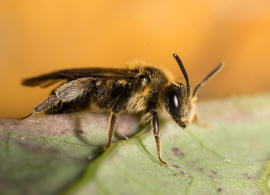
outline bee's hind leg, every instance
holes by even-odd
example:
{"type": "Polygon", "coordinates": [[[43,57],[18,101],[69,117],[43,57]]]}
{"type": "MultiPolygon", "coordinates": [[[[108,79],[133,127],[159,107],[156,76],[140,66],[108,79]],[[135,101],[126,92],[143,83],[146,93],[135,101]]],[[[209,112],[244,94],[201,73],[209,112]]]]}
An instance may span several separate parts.
{"type": "Polygon", "coordinates": [[[48,109],[59,102],[59,99],[55,96],[57,95],[51,95],[49,98],[37,106],[35,107],[34,108],[32,112],[33,113],[28,114],[28,115],[21,118],[19,119],[22,120],[23,120],[29,117],[30,117],[36,113],[38,113],[44,111],[48,109]]]}

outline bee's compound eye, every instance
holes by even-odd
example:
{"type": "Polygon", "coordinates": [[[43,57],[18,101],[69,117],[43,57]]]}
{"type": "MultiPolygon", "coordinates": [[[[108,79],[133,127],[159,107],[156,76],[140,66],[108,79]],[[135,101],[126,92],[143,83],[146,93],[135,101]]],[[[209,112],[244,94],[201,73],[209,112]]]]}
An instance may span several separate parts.
{"type": "Polygon", "coordinates": [[[175,107],[178,108],[179,107],[179,103],[178,99],[176,95],[174,95],[173,98],[173,102],[175,107]]]}
{"type": "Polygon", "coordinates": [[[180,99],[178,95],[173,91],[172,90],[169,94],[168,99],[168,106],[171,114],[175,116],[178,116],[179,115],[180,103],[180,99]]]}

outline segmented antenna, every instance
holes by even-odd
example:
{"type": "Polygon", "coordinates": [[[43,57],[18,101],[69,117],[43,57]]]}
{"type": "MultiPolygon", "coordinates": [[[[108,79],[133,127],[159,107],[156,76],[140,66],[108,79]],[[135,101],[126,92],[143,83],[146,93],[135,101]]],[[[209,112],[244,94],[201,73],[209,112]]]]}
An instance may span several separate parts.
{"type": "Polygon", "coordinates": [[[209,78],[210,78],[216,73],[220,70],[223,65],[222,61],[217,67],[204,78],[195,88],[193,92],[192,98],[193,97],[196,95],[199,88],[206,83],[206,80],[207,82],[209,78]]]}
{"type": "Polygon", "coordinates": [[[188,97],[190,96],[190,88],[189,79],[184,67],[183,63],[182,62],[178,56],[177,54],[173,54],[173,56],[177,62],[184,76],[186,82],[186,86],[188,97]]]}

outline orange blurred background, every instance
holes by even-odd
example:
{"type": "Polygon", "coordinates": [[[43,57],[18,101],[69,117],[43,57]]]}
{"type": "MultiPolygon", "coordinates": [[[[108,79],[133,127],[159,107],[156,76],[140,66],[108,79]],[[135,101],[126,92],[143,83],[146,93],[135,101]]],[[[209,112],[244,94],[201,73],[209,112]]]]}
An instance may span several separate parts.
{"type": "Polygon", "coordinates": [[[0,92],[0,116],[7,116],[14,117],[23,116],[31,111],[33,107],[46,98],[51,89],[29,88],[20,85],[21,79],[56,70],[66,68],[98,66],[103,67],[123,67],[127,61],[138,58],[142,58],[159,66],[163,66],[172,71],[176,77],[182,77],[179,69],[171,54],[178,53],[181,57],[189,74],[191,82],[194,86],[221,61],[225,61],[225,66],[219,74],[202,88],[199,95],[201,99],[222,97],[237,94],[248,94],[269,91],[270,85],[270,57],[270,1],[263,0],[259,1],[251,0],[227,1],[207,0],[185,1],[176,0],[160,1],[149,0],[125,1],[114,0],[110,1],[66,1],[62,0],[54,1],[38,1],[32,0],[18,1],[1,1],[0,14],[0,92]]]}

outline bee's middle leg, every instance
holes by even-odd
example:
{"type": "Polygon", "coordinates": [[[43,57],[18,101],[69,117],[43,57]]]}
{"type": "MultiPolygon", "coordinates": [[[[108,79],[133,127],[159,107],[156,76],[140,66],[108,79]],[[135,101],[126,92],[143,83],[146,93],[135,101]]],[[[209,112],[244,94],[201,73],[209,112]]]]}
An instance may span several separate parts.
{"type": "Polygon", "coordinates": [[[109,125],[108,132],[108,138],[107,149],[110,146],[112,139],[113,136],[116,128],[116,126],[118,119],[119,114],[122,109],[123,106],[126,100],[127,99],[123,98],[120,97],[116,102],[113,107],[112,110],[111,114],[110,115],[109,125]]]}
{"type": "Polygon", "coordinates": [[[116,125],[118,118],[118,113],[111,112],[109,123],[108,135],[108,139],[107,148],[110,146],[112,139],[113,136],[115,131],[116,125]]]}

